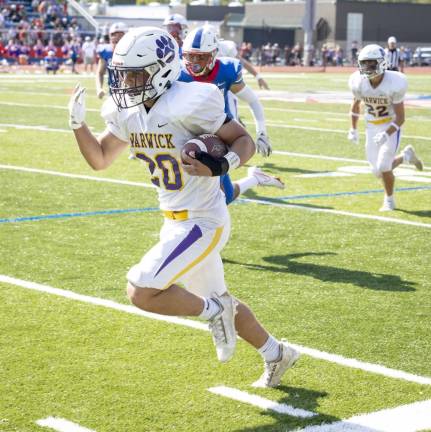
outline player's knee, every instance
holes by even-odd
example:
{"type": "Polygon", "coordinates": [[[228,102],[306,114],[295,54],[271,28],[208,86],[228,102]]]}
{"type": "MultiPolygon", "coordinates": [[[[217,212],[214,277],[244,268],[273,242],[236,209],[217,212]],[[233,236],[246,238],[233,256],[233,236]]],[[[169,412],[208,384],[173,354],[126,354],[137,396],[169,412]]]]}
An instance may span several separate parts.
{"type": "Polygon", "coordinates": [[[378,163],[376,167],[376,168],[379,173],[379,177],[381,177],[383,172],[388,172],[392,170],[392,161],[384,160],[383,160],[379,162],[378,163]]]}
{"type": "Polygon", "coordinates": [[[127,285],[127,295],[131,303],[139,308],[147,311],[151,311],[151,301],[152,293],[148,289],[135,286],[129,282],[127,285]]]}
{"type": "Polygon", "coordinates": [[[372,168],[372,172],[375,177],[380,178],[382,177],[382,173],[377,166],[373,166],[372,168]]]}

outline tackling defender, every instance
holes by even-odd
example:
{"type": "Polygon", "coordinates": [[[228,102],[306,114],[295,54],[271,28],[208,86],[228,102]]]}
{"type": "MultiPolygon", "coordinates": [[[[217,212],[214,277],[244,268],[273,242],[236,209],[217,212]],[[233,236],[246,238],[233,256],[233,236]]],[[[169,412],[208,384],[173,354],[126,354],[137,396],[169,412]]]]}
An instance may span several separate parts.
{"type": "Polygon", "coordinates": [[[356,145],[360,141],[357,129],[361,100],[365,104],[366,134],[366,155],[375,176],[382,179],[385,192],[383,204],[379,211],[391,211],[395,209],[394,190],[395,179],[393,170],[403,162],[411,163],[419,170],[423,169],[422,161],[417,157],[414,148],[410,145],[406,146],[400,154],[396,155],[401,140],[401,127],[405,120],[404,99],[407,88],[407,81],[405,75],[398,72],[386,70],[385,51],[381,46],[372,44],[364,47],[359,54],[358,59],[359,70],[352,74],[349,80],[349,85],[354,97],[350,110],[351,122],[351,128],[348,134],[348,139],[356,145]]]}
{"type": "Polygon", "coordinates": [[[111,75],[111,96],[103,106],[102,115],[106,122],[106,129],[99,137],[95,137],[85,123],[85,90],[77,86],[69,104],[69,122],[81,152],[89,165],[95,170],[106,169],[129,144],[135,154],[149,169],[153,184],[157,187],[160,205],[165,221],[160,233],[160,240],[127,274],[127,292],[132,303],[141,309],[165,315],[198,316],[209,321],[219,361],[226,362],[233,356],[236,345],[236,332],[259,351],[264,359],[264,373],[253,385],[265,387],[277,387],[284,372],[294,364],[299,357],[299,353],[286,343],[281,343],[264,329],[247,306],[227,293],[220,253],[228,239],[230,231],[230,218],[217,176],[244,164],[255,152],[254,142],[243,127],[225,114],[223,96],[213,84],[184,83],[176,81],[180,71],[179,48],[173,37],[163,30],[149,26],[129,31],[115,48],[109,71],[111,75]],[[203,152],[195,158],[184,156],[186,164],[181,164],[181,150],[186,141],[201,133],[216,133],[229,147],[228,155],[216,160],[203,152]]]}
{"type": "MultiPolygon", "coordinates": [[[[215,84],[223,94],[225,102],[225,111],[231,117],[236,118],[236,111],[232,113],[228,100],[228,96],[231,92],[248,103],[255,119],[257,136],[256,147],[263,156],[269,156],[272,150],[266,131],[263,108],[256,95],[243,81],[241,63],[237,59],[225,57],[217,58],[219,43],[217,35],[213,27],[207,25],[195,29],[187,35],[183,43],[183,65],[179,80],[185,82],[202,82],[215,84]]],[[[228,204],[247,190],[258,185],[269,186],[284,188],[283,182],[279,179],[262,172],[258,167],[251,167],[246,178],[241,179],[233,184],[228,176],[222,176],[222,184],[228,204]]]]}

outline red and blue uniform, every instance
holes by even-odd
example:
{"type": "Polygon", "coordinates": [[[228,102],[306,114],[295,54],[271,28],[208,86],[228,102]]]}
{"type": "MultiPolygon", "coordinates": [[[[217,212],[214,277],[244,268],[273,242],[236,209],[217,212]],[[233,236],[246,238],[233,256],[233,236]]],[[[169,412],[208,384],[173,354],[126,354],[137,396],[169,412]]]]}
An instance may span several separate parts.
{"type": "MultiPolygon", "coordinates": [[[[211,72],[206,76],[194,76],[188,72],[184,65],[183,65],[179,79],[179,81],[186,82],[191,82],[195,81],[215,84],[223,94],[225,102],[225,112],[229,117],[233,117],[228,105],[227,95],[232,85],[243,83],[242,70],[242,66],[239,60],[233,58],[223,57],[218,59],[217,59],[211,72]]],[[[220,177],[220,181],[226,196],[226,203],[228,204],[234,200],[234,187],[229,175],[227,174],[220,177]]]]}

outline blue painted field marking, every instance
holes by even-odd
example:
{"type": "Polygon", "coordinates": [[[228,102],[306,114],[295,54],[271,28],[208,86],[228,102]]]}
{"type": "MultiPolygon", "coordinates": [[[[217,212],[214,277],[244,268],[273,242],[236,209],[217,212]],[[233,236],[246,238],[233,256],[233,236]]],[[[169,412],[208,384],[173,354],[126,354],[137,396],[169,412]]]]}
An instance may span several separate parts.
{"type": "MultiPolygon", "coordinates": [[[[295,200],[317,198],[335,197],[342,196],[347,196],[364,195],[376,193],[382,193],[385,191],[382,189],[374,189],[370,190],[359,191],[347,192],[341,192],[329,193],[313,194],[295,195],[273,198],[265,198],[268,200],[274,199],[279,200],[295,200]]],[[[431,190],[431,186],[420,186],[416,187],[395,188],[395,192],[421,191],[422,190],[431,190]]]]}
{"type": "Polygon", "coordinates": [[[133,213],[150,212],[161,211],[158,207],[150,208],[134,208],[128,209],[108,210],[104,210],[88,212],[63,213],[57,214],[34,216],[25,217],[9,218],[4,218],[0,219],[0,223],[6,223],[27,222],[43,220],[55,219],[66,218],[81,217],[94,216],[104,215],[121,214],[133,213]]]}

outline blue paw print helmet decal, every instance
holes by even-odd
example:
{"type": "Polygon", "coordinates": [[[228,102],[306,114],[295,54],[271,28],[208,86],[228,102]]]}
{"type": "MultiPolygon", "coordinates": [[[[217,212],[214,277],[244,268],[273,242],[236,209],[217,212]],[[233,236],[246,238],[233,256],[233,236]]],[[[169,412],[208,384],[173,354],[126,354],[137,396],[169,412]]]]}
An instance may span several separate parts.
{"type": "Polygon", "coordinates": [[[174,45],[172,41],[169,37],[163,36],[160,37],[160,38],[156,40],[157,49],[156,50],[157,57],[160,59],[164,59],[168,63],[172,62],[175,57],[174,45]]]}

